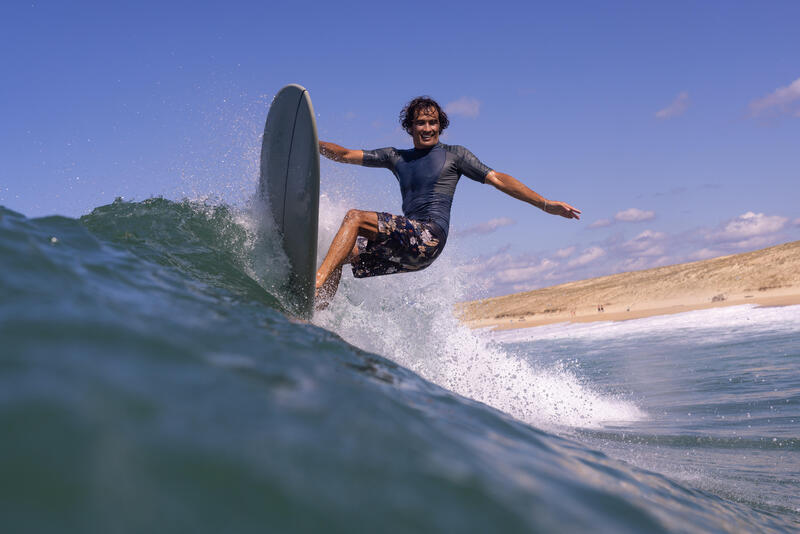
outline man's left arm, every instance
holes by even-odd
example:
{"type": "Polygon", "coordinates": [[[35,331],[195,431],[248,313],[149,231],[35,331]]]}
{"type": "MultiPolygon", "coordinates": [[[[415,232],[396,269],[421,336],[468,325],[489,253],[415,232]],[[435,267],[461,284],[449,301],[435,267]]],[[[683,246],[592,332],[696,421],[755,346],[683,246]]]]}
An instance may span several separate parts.
{"type": "Polygon", "coordinates": [[[492,170],[486,175],[485,182],[492,185],[501,191],[515,198],[533,205],[550,214],[557,215],[567,218],[580,219],[581,211],[564,202],[550,200],[546,199],[534,191],[530,189],[521,182],[510,175],[492,170]]]}

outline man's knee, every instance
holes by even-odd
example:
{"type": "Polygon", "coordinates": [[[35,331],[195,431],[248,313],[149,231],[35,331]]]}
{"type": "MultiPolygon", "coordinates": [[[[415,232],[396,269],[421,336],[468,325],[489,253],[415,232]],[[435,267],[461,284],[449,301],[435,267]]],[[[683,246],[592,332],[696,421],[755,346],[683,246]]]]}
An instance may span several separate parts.
{"type": "Polygon", "coordinates": [[[355,209],[349,209],[344,218],[343,224],[351,224],[360,225],[364,218],[364,213],[368,213],[361,210],[355,209]]]}
{"type": "Polygon", "coordinates": [[[359,235],[373,236],[377,230],[377,213],[355,209],[350,209],[346,214],[343,221],[343,226],[355,226],[359,231],[359,235]]]}

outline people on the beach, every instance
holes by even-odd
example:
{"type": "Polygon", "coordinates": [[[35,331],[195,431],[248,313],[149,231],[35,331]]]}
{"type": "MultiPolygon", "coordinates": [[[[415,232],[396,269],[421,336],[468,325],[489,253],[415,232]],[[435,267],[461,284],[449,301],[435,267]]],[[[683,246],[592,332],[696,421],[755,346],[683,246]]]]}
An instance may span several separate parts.
{"type": "Polygon", "coordinates": [[[397,179],[401,189],[403,216],[353,209],[348,211],[316,275],[318,307],[325,307],[337,290],[343,264],[350,263],[355,277],[359,278],[420,270],[430,265],[442,252],[448,235],[451,204],[459,178],[463,175],[480,183],[488,183],[510,196],[531,204],[550,214],[572,219],[580,219],[580,210],[564,202],[546,199],[510,175],[489,168],[464,147],[440,143],[439,136],[449,124],[449,119],[438,103],[428,97],[417,97],[407,104],[400,114],[401,125],[412,138],[413,149],[382,148],[375,150],[351,150],[329,142],[319,141],[320,153],[335,161],[372,167],[382,167],[391,170],[397,179]]]}

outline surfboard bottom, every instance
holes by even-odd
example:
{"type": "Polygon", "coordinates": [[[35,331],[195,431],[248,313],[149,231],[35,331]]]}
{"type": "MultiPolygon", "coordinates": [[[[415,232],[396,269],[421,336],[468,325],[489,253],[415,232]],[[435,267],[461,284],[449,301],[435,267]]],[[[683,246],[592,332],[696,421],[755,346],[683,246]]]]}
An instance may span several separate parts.
{"type": "Polygon", "coordinates": [[[297,84],[290,84],[281,89],[276,95],[270,107],[265,125],[262,143],[259,190],[262,199],[266,201],[270,214],[281,237],[283,249],[289,261],[291,272],[283,288],[284,303],[289,313],[308,320],[313,316],[318,222],[319,192],[319,146],[313,107],[307,90],[297,84]]]}

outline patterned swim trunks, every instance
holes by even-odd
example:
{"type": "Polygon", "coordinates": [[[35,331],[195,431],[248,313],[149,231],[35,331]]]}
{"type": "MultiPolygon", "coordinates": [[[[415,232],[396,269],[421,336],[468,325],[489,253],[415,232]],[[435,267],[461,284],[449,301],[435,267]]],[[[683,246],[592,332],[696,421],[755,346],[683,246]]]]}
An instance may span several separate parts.
{"type": "Polygon", "coordinates": [[[438,256],[444,248],[444,241],[436,237],[429,223],[412,220],[405,217],[378,212],[378,234],[375,240],[368,240],[362,236],[357,238],[358,255],[351,265],[354,277],[361,278],[421,270],[430,265],[438,256]]]}

